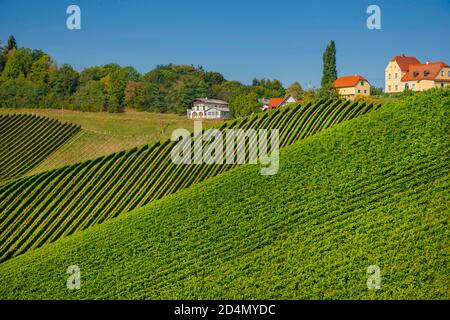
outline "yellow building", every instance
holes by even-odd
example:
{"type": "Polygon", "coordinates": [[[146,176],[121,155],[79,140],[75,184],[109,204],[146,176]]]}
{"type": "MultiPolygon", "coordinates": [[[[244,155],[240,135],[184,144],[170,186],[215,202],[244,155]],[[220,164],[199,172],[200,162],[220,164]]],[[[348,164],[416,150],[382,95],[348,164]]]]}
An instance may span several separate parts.
{"type": "Polygon", "coordinates": [[[403,56],[396,56],[392,58],[385,70],[385,93],[394,93],[403,92],[405,88],[405,84],[401,82],[401,80],[405,74],[409,71],[409,66],[412,64],[420,64],[420,61],[416,57],[401,55],[403,56]]]}
{"type": "Polygon", "coordinates": [[[389,63],[385,71],[385,93],[398,93],[407,90],[418,91],[422,91],[437,87],[444,87],[450,85],[450,68],[445,62],[437,62],[421,64],[417,58],[403,55],[404,56],[395,56],[389,63]]]}
{"type": "Polygon", "coordinates": [[[364,96],[370,96],[370,85],[368,81],[363,77],[359,75],[352,76],[344,76],[339,78],[334,81],[334,86],[338,91],[339,95],[346,99],[353,100],[359,95],[364,96]]]}

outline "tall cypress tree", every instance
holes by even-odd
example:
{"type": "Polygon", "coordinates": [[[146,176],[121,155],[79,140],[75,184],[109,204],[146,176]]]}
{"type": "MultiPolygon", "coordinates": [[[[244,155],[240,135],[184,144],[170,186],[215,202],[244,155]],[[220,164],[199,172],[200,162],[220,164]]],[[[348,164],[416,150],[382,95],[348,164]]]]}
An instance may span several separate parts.
{"type": "Polygon", "coordinates": [[[336,62],[336,50],[335,43],[333,40],[329,42],[323,55],[323,71],[321,84],[323,88],[331,86],[334,81],[337,77],[336,62]]]}
{"type": "Polygon", "coordinates": [[[5,62],[4,51],[3,47],[1,45],[2,43],[0,39],[0,73],[3,70],[5,62]]]}

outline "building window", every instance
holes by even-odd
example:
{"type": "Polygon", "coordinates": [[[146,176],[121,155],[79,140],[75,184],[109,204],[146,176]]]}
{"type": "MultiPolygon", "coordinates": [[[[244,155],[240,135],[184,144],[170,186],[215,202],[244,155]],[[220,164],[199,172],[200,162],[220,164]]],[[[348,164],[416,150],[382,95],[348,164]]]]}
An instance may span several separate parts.
{"type": "Polygon", "coordinates": [[[388,88],[388,92],[392,91],[391,90],[391,85],[389,85],[388,88]]]}
{"type": "Polygon", "coordinates": [[[450,71],[448,71],[448,77],[450,77],[450,71]]]}
{"type": "Polygon", "coordinates": [[[395,73],[395,79],[398,79],[398,73],[395,73]]]}
{"type": "Polygon", "coordinates": [[[413,82],[411,86],[412,88],[413,90],[415,88],[415,84],[413,82]]]}
{"type": "Polygon", "coordinates": [[[389,72],[388,77],[390,80],[391,78],[391,74],[389,72]]]}
{"type": "Polygon", "coordinates": [[[361,93],[361,91],[362,90],[358,89],[358,93],[361,93]]]}
{"type": "Polygon", "coordinates": [[[362,81],[360,83],[362,87],[364,84],[364,82],[362,81]]]}
{"type": "Polygon", "coordinates": [[[441,71],[441,76],[444,76],[444,70],[441,71]]]}
{"type": "Polygon", "coordinates": [[[365,95],[367,92],[366,88],[364,91],[365,95]]]}
{"type": "Polygon", "coordinates": [[[395,91],[398,91],[398,85],[395,85],[395,91]]]}
{"type": "Polygon", "coordinates": [[[439,84],[441,85],[441,88],[444,88],[444,83],[439,84]]]}

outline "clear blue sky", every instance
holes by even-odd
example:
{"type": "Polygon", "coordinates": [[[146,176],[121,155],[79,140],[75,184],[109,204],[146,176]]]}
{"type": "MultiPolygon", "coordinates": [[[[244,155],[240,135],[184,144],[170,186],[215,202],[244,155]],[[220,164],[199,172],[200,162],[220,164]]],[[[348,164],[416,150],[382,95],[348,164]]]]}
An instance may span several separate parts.
{"type": "Polygon", "coordinates": [[[297,80],[305,87],[317,86],[320,82],[322,67],[322,53],[328,41],[334,38],[337,48],[338,75],[363,74],[371,83],[379,86],[383,85],[384,68],[391,57],[397,54],[415,55],[421,60],[450,62],[450,0],[407,0],[371,1],[343,0],[339,1],[261,0],[132,0],[48,1],[0,0],[0,38],[4,43],[12,33],[20,46],[42,49],[50,54],[59,64],[68,63],[79,69],[89,66],[114,62],[135,67],[139,72],[146,72],[159,64],[171,63],[201,65],[206,69],[223,73],[227,79],[233,79],[248,83],[255,77],[280,79],[285,86],[297,80]],[[366,9],[371,3],[381,6],[382,30],[367,30],[366,25],[366,9]],[[82,30],[71,30],[66,29],[66,7],[72,3],[81,7],[82,30]]]}

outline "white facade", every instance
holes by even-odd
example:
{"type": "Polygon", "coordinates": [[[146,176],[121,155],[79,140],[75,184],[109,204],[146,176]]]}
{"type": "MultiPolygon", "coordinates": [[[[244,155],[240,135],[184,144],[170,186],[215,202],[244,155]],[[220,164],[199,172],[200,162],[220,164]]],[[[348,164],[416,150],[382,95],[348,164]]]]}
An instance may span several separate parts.
{"type": "Polygon", "coordinates": [[[198,99],[194,100],[192,108],[187,110],[187,117],[190,119],[226,119],[230,117],[230,111],[227,102],[221,100],[204,98],[206,99],[198,99]]]}

